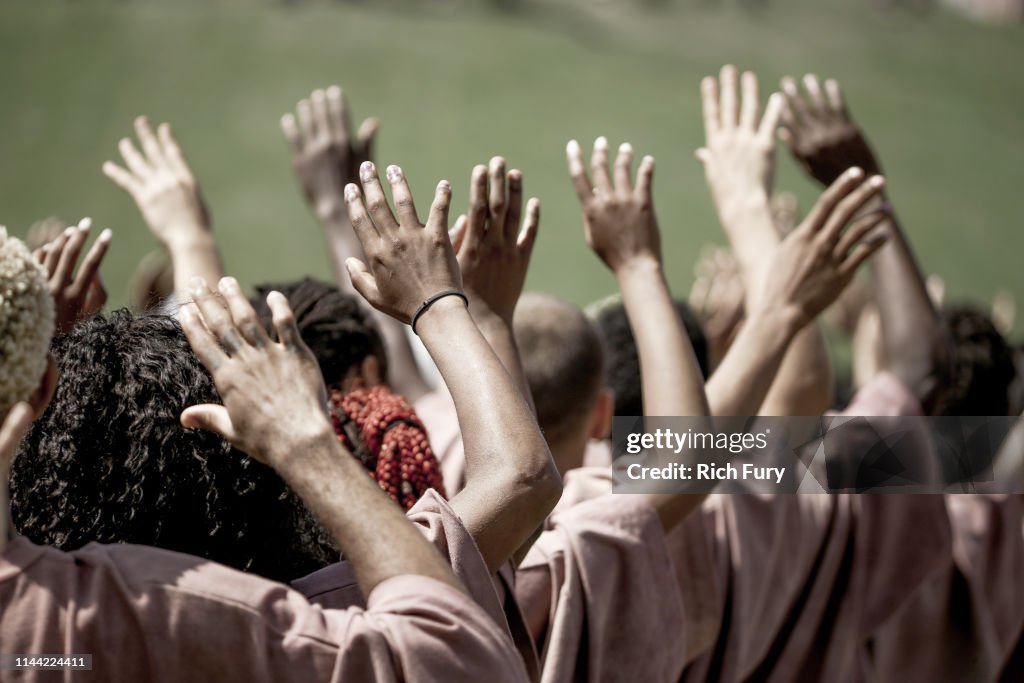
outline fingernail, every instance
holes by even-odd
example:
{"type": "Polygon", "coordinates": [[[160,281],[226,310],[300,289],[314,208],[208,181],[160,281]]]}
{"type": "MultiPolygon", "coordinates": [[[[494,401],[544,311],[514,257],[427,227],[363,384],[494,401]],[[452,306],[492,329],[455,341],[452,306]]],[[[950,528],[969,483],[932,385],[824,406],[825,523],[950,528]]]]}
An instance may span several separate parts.
{"type": "Polygon", "coordinates": [[[871,178],[869,182],[872,187],[880,187],[884,185],[885,181],[883,177],[876,175],[871,178]]]}
{"type": "Polygon", "coordinates": [[[221,279],[219,284],[220,288],[229,290],[230,291],[235,291],[239,289],[238,281],[234,278],[229,276],[226,276],[221,279]]]}
{"type": "Polygon", "coordinates": [[[375,171],[373,163],[369,161],[364,161],[360,167],[360,172],[361,178],[365,181],[372,180],[375,173],[375,171]]]}
{"type": "Polygon", "coordinates": [[[357,198],[358,192],[357,188],[354,184],[350,183],[345,186],[344,191],[344,196],[347,201],[351,201],[357,198]]]}
{"type": "Polygon", "coordinates": [[[442,190],[446,191],[450,191],[451,188],[450,183],[446,180],[441,180],[438,185],[438,187],[442,190]]]}
{"type": "Polygon", "coordinates": [[[849,171],[849,177],[854,178],[860,178],[863,174],[863,170],[858,167],[852,167],[849,171]]]}
{"type": "Polygon", "coordinates": [[[619,154],[632,153],[633,149],[630,143],[622,143],[619,148],[619,154]]]}
{"type": "Polygon", "coordinates": [[[105,228],[101,233],[98,238],[98,240],[103,241],[110,241],[112,238],[112,230],[109,228],[105,228]]]}
{"type": "Polygon", "coordinates": [[[195,295],[202,295],[206,288],[206,284],[203,278],[198,276],[193,276],[190,280],[190,287],[195,295]]]}
{"type": "Polygon", "coordinates": [[[87,217],[83,217],[80,221],[78,225],[78,229],[83,231],[90,230],[92,223],[91,218],[87,217]]]}
{"type": "Polygon", "coordinates": [[[73,234],[73,233],[77,231],[77,226],[70,226],[66,228],[65,229],[63,234],[66,236],[69,236],[73,234]]]}
{"type": "Polygon", "coordinates": [[[643,163],[647,163],[649,164],[654,163],[654,157],[650,155],[645,155],[642,160],[643,163]]]}
{"type": "Polygon", "coordinates": [[[573,155],[580,153],[580,147],[578,141],[573,139],[567,143],[566,150],[568,154],[573,155]]]}
{"type": "Polygon", "coordinates": [[[606,137],[600,135],[595,141],[595,148],[604,149],[608,147],[608,142],[606,137]]]}
{"type": "Polygon", "coordinates": [[[397,182],[400,178],[400,168],[394,165],[389,165],[386,169],[386,175],[390,182],[397,182]]]}

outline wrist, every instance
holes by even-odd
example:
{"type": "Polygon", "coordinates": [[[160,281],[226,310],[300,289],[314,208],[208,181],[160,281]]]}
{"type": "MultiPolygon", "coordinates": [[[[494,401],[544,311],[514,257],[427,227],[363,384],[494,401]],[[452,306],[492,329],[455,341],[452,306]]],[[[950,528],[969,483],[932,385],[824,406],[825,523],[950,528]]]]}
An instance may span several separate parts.
{"type": "Polygon", "coordinates": [[[653,254],[635,256],[625,260],[615,266],[614,274],[621,288],[624,283],[639,278],[649,278],[653,276],[663,277],[663,267],[661,261],[653,254]]]}
{"type": "Polygon", "coordinates": [[[337,438],[333,428],[321,409],[315,410],[316,416],[297,424],[291,425],[288,433],[276,441],[267,444],[265,461],[286,480],[302,474],[308,470],[319,471],[323,456],[329,456],[337,444],[337,438]]]}
{"type": "Polygon", "coordinates": [[[750,312],[745,323],[760,331],[760,336],[764,339],[766,348],[777,345],[785,348],[792,340],[809,322],[797,307],[788,305],[770,305],[766,306],[760,306],[750,312]]]}
{"type": "Polygon", "coordinates": [[[472,321],[466,302],[458,296],[453,294],[436,300],[420,313],[416,321],[416,333],[426,344],[429,339],[434,339],[449,333],[451,326],[466,320],[472,321]]]}
{"type": "Polygon", "coordinates": [[[182,224],[169,227],[167,232],[173,236],[166,240],[165,245],[172,254],[177,253],[201,250],[216,249],[216,244],[212,234],[208,227],[196,224],[182,224]]]}

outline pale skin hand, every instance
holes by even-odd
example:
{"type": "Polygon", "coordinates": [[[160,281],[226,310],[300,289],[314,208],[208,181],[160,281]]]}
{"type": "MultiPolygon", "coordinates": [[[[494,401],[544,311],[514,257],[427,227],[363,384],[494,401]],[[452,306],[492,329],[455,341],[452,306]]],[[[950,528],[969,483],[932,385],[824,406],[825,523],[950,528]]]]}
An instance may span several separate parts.
{"type": "MultiPolygon", "coordinates": [[[[350,110],[342,88],[332,85],[325,90],[319,89],[297,104],[295,113],[286,113],[281,120],[281,128],[290,151],[292,166],[306,200],[323,230],[338,286],[345,293],[354,293],[345,263],[349,257],[363,258],[362,248],[349,221],[343,197],[345,184],[358,180],[358,169],[363,162],[372,161],[374,142],[380,124],[376,118],[364,119],[356,134],[352,135],[350,110]]],[[[402,325],[389,316],[371,308],[371,313],[380,329],[386,350],[389,370],[388,383],[411,402],[431,390],[423,379],[402,325]]]]}
{"type": "MultiPolygon", "coordinates": [[[[740,78],[734,65],[725,65],[719,79],[707,77],[701,83],[706,142],[696,155],[704,163],[706,177],[722,224],[742,268],[746,294],[745,307],[750,318],[756,306],[757,288],[766,280],[770,257],[780,243],[771,208],[772,181],[775,161],[775,133],[784,105],[782,94],[772,94],[761,116],[758,81],[754,73],[746,72],[740,78]]],[[[831,403],[831,370],[824,340],[816,326],[810,326],[794,339],[785,361],[760,409],[759,414],[784,415],[819,415],[831,403]]],[[[724,386],[716,382],[707,389],[714,403],[734,404],[743,397],[724,397],[717,394],[724,386]]],[[[725,391],[741,391],[739,387],[725,387],[725,391]]]]}
{"type": "MultiPolygon", "coordinates": [[[[884,226],[890,237],[888,245],[871,261],[879,315],[885,368],[901,380],[919,399],[927,412],[940,384],[950,353],[936,308],[928,293],[925,280],[905,234],[883,195],[878,195],[870,205],[871,210],[889,209],[890,215],[884,226]]],[[[783,138],[810,175],[825,184],[845,167],[860,166],[870,173],[879,168],[879,163],[859,128],[851,118],[840,85],[832,79],[825,81],[824,94],[816,76],[808,75],[804,79],[807,96],[800,92],[792,78],[783,79],[783,87],[787,94],[789,112],[783,138]]]]}
{"type": "Polygon", "coordinates": [[[10,469],[17,451],[18,446],[30,428],[34,414],[33,410],[28,403],[17,403],[11,409],[6,416],[0,429],[0,525],[3,529],[3,533],[0,537],[0,556],[4,551],[7,544],[15,535],[11,520],[8,495],[8,486],[10,469]]]}
{"type": "MultiPolygon", "coordinates": [[[[417,331],[437,366],[454,401],[463,438],[467,469],[465,488],[450,501],[477,544],[491,572],[496,572],[543,522],[561,494],[561,480],[530,407],[459,298],[449,296],[436,301],[417,320],[417,331]]],[[[426,225],[420,222],[402,169],[394,166],[387,168],[397,214],[393,214],[385,198],[375,168],[367,162],[361,170],[362,192],[353,184],[346,188],[347,209],[370,265],[352,257],[348,263],[354,286],[373,306],[406,323],[424,299],[444,290],[463,290],[460,269],[446,229],[452,190],[445,180],[438,185],[426,225]]]]}
{"type": "Polygon", "coordinates": [[[533,402],[523,370],[513,331],[512,322],[516,304],[522,292],[539,224],[539,200],[532,198],[527,202],[525,217],[520,228],[522,209],[522,173],[516,170],[505,172],[506,164],[503,158],[494,156],[489,166],[477,165],[472,172],[468,213],[459,217],[450,233],[459,264],[471,314],[484,336],[531,406],[533,402]]]}
{"type": "Polygon", "coordinates": [[[355,570],[361,588],[367,597],[380,582],[401,575],[425,575],[461,590],[462,586],[437,552],[409,522],[337,440],[326,413],[326,391],[315,358],[302,341],[285,296],[273,291],[267,298],[279,342],[270,339],[238,285],[231,277],[220,280],[219,300],[200,277],[193,282],[194,303],[184,305],[180,322],[197,356],[210,371],[224,404],[190,406],[181,415],[182,426],[214,431],[251,456],[275,469],[324,525],[355,570]]]}
{"type": "MultiPolygon", "coordinates": [[[[655,160],[647,155],[640,164],[635,184],[632,177],[632,149],[627,143],[621,146],[615,165],[614,181],[608,170],[607,140],[600,137],[595,145],[591,164],[595,181],[587,177],[579,146],[574,140],[566,147],[570,174],[583,210],[585,231],[590,247],[612,271],[618,280],[624,305],[636,342],[640,360],[644,407],[646,415],[707,417],[709,413],[702,377],[687,335],[677,314],[661,265],[660,234],[655,217],[651,188],[655,160]]],[[[655,510],[665,531],[672,529],[700,504],[704,496],[685,494],[643,494],[655,510]]]]}
{"type": "Polygon", "coordinates": [[[210,230],[210,216],[193,174],[168,124],[162,123],[155,134],[147,117],[139,117],[134,121],[142,152],[127,138],[121,139],[119,147],[125,166],[121,166],[109,161],[103,164],[103,173],[133,198],[155,238],[169,250],[174,265],[176,294],[186,301],[191,279],[198,276],[212,282],[218,280],[223,273],[220,256],[210,230]]]}
{"type": "Polygon", "coordinates": [[[59,237],[35,251],[35,257],[47,272],[49,291],[55,302],[55,335],[64,334],[72,328],[76,322],[100,311],[108,298],[101,280],[99,270],[112,238],[112,231],[105,229],[94,242],[75,273],[75,267],[91,230],[91,219],[85,218],[76,226],[68,227],[59,237]]]}

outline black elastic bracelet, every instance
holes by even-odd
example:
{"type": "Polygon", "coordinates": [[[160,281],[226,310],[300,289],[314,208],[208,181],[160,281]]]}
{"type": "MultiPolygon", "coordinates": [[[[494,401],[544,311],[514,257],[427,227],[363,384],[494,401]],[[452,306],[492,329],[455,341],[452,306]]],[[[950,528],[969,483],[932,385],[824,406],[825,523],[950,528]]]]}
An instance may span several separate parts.
{"type": "Polygon", "coordinates": [[[428,298],[420,305],[412,316],[411,321],[412,331],[418,335],[416,331],[416,324],[418,319],[432,304],[441,299],[450,296],[456,296],[462,299],[464,303],[468,306],[468,300],[465,294],[461,291],[452,289],[443,291],[433,295],[428,298]]]}

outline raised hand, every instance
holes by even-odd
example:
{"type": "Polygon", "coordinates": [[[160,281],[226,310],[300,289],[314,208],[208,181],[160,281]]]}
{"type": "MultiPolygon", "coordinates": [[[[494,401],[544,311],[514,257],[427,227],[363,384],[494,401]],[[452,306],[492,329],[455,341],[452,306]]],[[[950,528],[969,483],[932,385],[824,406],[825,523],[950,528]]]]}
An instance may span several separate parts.
{"type": "Polygon", "coordinates": [[[392,213],[373,162],[364,162],[360,169],[362,192],[356,184],[346,185],[345,196],[349,217],[369,262],[369,266],[357,257],[349,258],[346,263],[354,287],[372,306],[402,322],[412,322],[412,317],[428,299],[444,292],[455,292],[464,297],[460,270],[447,230],[451,191],[449,183],[443,180],[438,184],[426,224],[420,222],[409,187],[403,172],[398,166],[389,166],[386,171],[392,190],[397,216],[392,213]]]}
{"type": "Polygon", "coordinates": [[[135,129],[142,148],[141,154],[129,138],[123,138],[118,145],[126,168],[109,161],[103,164],[103,172],[115,183],[130,194],[138,206],[147,224],[158,241],[173,250],[178,245],[206,235],[211,227],[209,213],[193,174],[182,153],[168,123],[161,123],[155,135],[148,118],[141,116],[135,119],[135,129]]]}
{"type": "Polygon", "coordinates": [[[105,229],[95,241],[82,261],[76,275],[75,268],[88,237],[91,226],[91,219],[85,218],[76,226],[69,227],[53,241],[36,250],[35,257],[47,272],[49,291],[55,302],[55,335],[60,335],[70,330],[78,320],[88,317],[101,310],[107,299],[107,294],[100,277],[99,269],[111,242],[112,234],[111,229],[105,229]]]}
{"type": "Polygon", "coordinates": [[[539,200],[532,198],[527,203],[526,216],[520,229],[520,218],[522,214],[522,173],[517,170],[505,171],[506,165],[504,158],[494,157],[488,166],[478,165],[472,170],[469,211],[458,218],[451,233],[471,311],[479,323],[482,316],[493,314],[509,325],[524,285],[530,258],[537,234],[540,208],[539,200]]]}
{"type": "Polygon", "coordinates": [[[781,307],[780,311],[794,316],[798,327],[806,325],[835,300],[852,279],[858,269],[885,241],[886,233],[875,230],[889,215],[883,210],[871,211],[858,217],[859,212],[886,186],[881,175],[865,179],[863,170],[855,168],[846,172],[824,192],[804,221],[778,245],[761,286],[753,292],[754,309],[781,307]]]}
{"type": "Polygon", "coordinates": [[[380,122],[375,118],[365,119],[354,137],[351,133],[350,114],[343,91],[336,85],[313,91],[309,99],[300,100],[296,107],[296,114],[288,113],[281,118],[281,128],[290,149],[293,167],[299,183],[315,215],[321,222],[344,217],[343,189],[347,183],[355,181],[361,164],[372,159],[372,148],[380,122]]]}
{"type": "Polygon", "coordinates": [[[708,184],[727,231],[733,223],[732,217],[768,203],[772,194],[775,165],[775,133],[783,107],[782,95],[772,94],[761,116],[758,79],[752,72],[744,72],[740,82],[743,97],[739,97],[736,66],[726,65],[721,69],[720,82],[710,76],[703,79],[701,86],[706,143],[695,155],[703,163],[708,184]]]}
{"type": "Polygon", "coordinates": [[[849,115],[840,86],[834,79],[825,80],[823,89],[816,75],[806,75],[803,79],[805,94],[792,77],[782,78],[782,86],[787,105],[783,116],[784,126],[778,133],[808,174],[824,185],[829,185],[848,168],[859,167],[870,175],[881,173],[880,164],[863,134],[849,115]]]}
{"type": "Polygon", "coordinates": [[[581,148],[574,139],[567,146],[569,172],[583,210],[584,227],[587,243],[610,269],[616,273],[639,262],[661,262],[660,234],[654,210],[651,188],[655,160],[650,156],[644,156],[637,171],[635,186],[632,177],[633,149],[627,142],[620,146],[614,169],[614,179],[609,170],[609,152],[607,139],[600,137],[595,141],[591,163],[593,183],[586,173],[581,148]]]}
{"type": "Polygon", "coordinates": [[[290,456],[296,455],[304,439],[319,437],[329,425],[326,410],[326,392],[317,362],[297,331],[293,314],[284,295],[272,291],[266,300],[272,312],[277,341],[272,340],[264,330],[250,304],[233,278],[223,278],[219,284],[219,297],[209,289],[203,280],[197,278],[193,284],[193,302],[181,307],[181,324],[197,356],[210,372],[224,405],[199,405],[186,408],[180,417],[183,427],[204,429],[218,433],[239,449],[265,464],[278,467],[290,456]]]}

